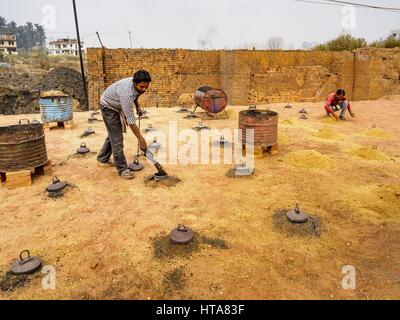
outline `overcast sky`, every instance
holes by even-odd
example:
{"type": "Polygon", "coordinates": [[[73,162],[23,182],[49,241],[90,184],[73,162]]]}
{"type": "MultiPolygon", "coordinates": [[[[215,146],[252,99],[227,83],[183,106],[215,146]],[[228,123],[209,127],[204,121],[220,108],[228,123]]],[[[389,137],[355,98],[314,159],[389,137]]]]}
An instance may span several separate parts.
{"type": "MultiPolygon", "coordinates": [[[[344,26],[348,26],[351,34],[358,37],[364,37],[368,42],[387,36],[391,30],[400,29],[400,12],[392,12],[360,8],[355,8],[355,20],[353,20],[351,10],[338,6],[331,6],[312,3],[297,2],[292,0],[163,0],[76,0],[82,37],[87,47],[100,46],[94,32],[99,31],[105,46],[112,48],[130,48],[128,31],[132,32],[133,48],[185,48],[196,49],[200,48],[219,49],[227,48],[234,49],[254,44],[258,48],[265,48],[269,38],[274,36],[283,37],[286,49],[301,49],[304,42],[323,42],[339,35],[342,31],[344,26]]],[[[13,20],[22,25],[27,21],[45,24],[49,40],[64,37],[75,37],[75,27],[71,0],[0,0],[0,14],[8,20],[13,20]]],[[[355,2],[400,8],[400,0],[352,0],[355,2]]]]}

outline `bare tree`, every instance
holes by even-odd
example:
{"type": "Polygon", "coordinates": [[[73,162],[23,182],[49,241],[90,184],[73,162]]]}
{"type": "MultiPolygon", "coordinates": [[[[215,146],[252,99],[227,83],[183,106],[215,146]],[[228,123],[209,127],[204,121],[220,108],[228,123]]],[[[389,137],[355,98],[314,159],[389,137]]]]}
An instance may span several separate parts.
{"type": "Polygon", "coordinates": [[[268,48],[272,50],[279,50],[283,49],[284,44],[284,40],[282,38],[278,37],[271,37],[268,41],[268,48]]]}

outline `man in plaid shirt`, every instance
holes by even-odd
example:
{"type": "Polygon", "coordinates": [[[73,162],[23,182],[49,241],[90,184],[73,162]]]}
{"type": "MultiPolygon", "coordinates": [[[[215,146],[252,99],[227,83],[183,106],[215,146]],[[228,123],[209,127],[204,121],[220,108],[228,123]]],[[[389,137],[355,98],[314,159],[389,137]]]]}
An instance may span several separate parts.
{"type": "Polygon", "coordinates": [[[124,153],[123,133],[126,132],[127,124],[139,141],[140,147],[143,151],[147,149],[147,144],[136,124],[135,114],[133,108],[134,104],[139,117],[143,114],[138,102],[138,98],[147,91],[152,80],[150,75],[147,71],[141,70],[135,73],[133,80],[131,77],[123,79],[113,84],[105,90],[100,100],[100,107],[105,125],[107,129],[108,135],[97,159],[100,164],[111,165],[116,167],[120,176],[126,179],[130,179],[134,178],[134,173],[129,168],[124,153]],[[114,159],[114,165],[109,161],[112,154],[114,159]]]}

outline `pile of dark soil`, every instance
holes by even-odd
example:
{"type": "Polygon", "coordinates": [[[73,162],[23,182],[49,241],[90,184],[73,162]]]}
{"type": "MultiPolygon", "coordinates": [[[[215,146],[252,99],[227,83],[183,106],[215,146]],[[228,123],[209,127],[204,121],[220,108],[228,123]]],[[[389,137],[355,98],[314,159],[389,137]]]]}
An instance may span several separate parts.
{"type": "Polygon", "coordinates": [[[44,91],[55,90],[59,90],[69,95],[80,102],[80,110],[86,110],[88,105],[82,81],[81,73],[75,69],[63,67],[55,68],[48,72],[40,71],[36,71],[28,72],[11,69],[0,70],[0,114],[11,115],[17,114],[38,113],[40,110],[39,101],[40,93],[44,91]]]}
{"type": "Polygon", "coordinates": [[[274,224],[274,228],[287,236],[299,236],[303,237],[312,236],[319,237],[321,234],[321,227],[320,222],[318,218],[311,215],[306,223],[300,224],[293,223],[288,220],[286,215],[286,211],[279,211],[274,214],[273,218],[274,224]]]}
{"type": "Polygon", "coordinates": [[[13,115],[26,114],[37,113],[40,111],[39,100],[39,93],[35,92],[25,89],[17,89],[10,87],[4,87],[0,86],[0,114],[7,115],[13,115]]]}
{"type": "Polygon", "coordinates": [[[60,67],[61,68],[56,68],[47,73],[40,81],[37,85],[35,89],[40,91],[59,90],[65,93],[78,100],[81,106],[81,110],[86,110],[88,104],[85,95],[84,87],[82,81],[82,77],[81,73],[74,69],[70,68],[60,67]]]}

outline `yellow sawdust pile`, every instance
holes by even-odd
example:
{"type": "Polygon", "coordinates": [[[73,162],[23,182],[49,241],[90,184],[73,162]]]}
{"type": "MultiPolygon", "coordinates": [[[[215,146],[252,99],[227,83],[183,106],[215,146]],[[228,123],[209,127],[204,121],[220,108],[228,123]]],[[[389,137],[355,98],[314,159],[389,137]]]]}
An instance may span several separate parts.
{"type": "Polygon", "coordinates": [[[390,138],[390,134],[384,130],[380,128],[371,128],[363,132],[363,135],[370,137],[387,139],[390,138]]]}
{"type": "Polygon", "coordinates": [[[43,98],[50,97],[67,97],[68,95],[61,91],[53,90],[48,91],[42,92],[40,96],[43,98]]]}
{"type": "Polygon", "coordinates": [[[239,110],[232,108],[227,108],[226,111],[230,120],[238,120],[239,116],[239,110]]]}
{"type": "Polygon", "coordinates": [[[357,208],[360,214],[389,217],[400,217],[400,185],[384,185],[380,186],[367,186],[354,188],[352,193],[349,195],[348,199],[350,206],[357,208]]]}
{"type": "Polygon", "coordinates": [[[391,159],[388,156],[382,152],[371,147],[363,147],[352,151],[352,154],[358,157],[368,160],[387,161],[391,159]]]}
{"type": "Polygon", "coordinates": [[[288,153],[285,157],[284,160],[285,163],[290,164],[294,166],[306,168],[327,168],[330,166],[331,160],[329,157],[322,154],[314,150],[299,150],[301,151],[296,151],[288,153]]]}
{"type": "Polygon", "coordinates": [[[290,143],[290,139],[286,134],[280,133],[278,135],[278,144],[288,144],[290,143]]]}
{"type": "Polygon", "coordinates": [[[294,118],[291,118],[289,119],[284,120],[280,123],[283,125],[298,125],[299,123],[299,121],[298,120],[294,118]]]}
{"type": "Polygon", "coordinates": [[[337,121],[331,118],[331,117],[327,117],[321,120],[320,121],[325,124],[331,124],[338,125],[344,123],[344,121],[340,120],[337,121]]]}
{"type": "Polygon", "coordinates": [[[343,135],[334,130],[331,129],[326,127],[320,130],[318,130],[320,131],[313,136],[323,139],[331,139],[338,140],[343,138],[343,135]]]}

